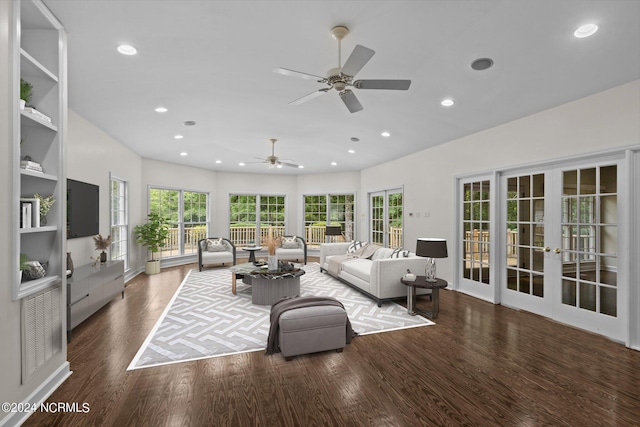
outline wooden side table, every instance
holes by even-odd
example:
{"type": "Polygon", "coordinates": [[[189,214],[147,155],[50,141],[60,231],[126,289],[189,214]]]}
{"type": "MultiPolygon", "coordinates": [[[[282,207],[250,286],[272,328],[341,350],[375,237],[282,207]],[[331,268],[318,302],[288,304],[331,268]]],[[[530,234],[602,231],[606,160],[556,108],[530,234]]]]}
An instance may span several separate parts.
{"type": "Polygon", "coordinates": [[[416,276],[415,281],[406,281],[402,278],[400,282],[407,286],[408,286],[407,307],[408,313],[411,315],[422,314],[432,319],[437,319],[439,308],[439,289],[446,288],[448,284],[445,280],[436,278],[436,282],[427,282],[425,276],[416,276]],[[416,293],[416,288],[432,289],[432,308],[431,312],[427,311],[422,312],[415,309],[416,293]]]}

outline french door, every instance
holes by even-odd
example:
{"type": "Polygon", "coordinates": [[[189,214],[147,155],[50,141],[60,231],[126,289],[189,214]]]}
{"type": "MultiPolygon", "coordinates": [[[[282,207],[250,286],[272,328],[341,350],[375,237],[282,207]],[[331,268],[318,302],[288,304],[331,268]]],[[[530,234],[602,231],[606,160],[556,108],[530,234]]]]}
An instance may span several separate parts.
{"type": "Polygon", "coordinates": [[[619,254],[622,239],[619,232],[618,195],[622,190],[623,162],[616,159],[597,163],[573,165],[561,165],[537,170],[504,175],[501,181],[501,213],[505,230],[501,256],[503,261],[500,297],[503,304],[529,311],[619,340],[624,340],[626,331],[624,298],[628,290],[619,288],[618,283],[628,283],[617,278],[621,261],[619,254]]]}
{"type": "Polygon", "coordinates": [[[370,219],[370,231],[369,238],[370,242],[384,247],[399,248],[403,248],[403,194],[401,189],[369,193],[370,219]]]}

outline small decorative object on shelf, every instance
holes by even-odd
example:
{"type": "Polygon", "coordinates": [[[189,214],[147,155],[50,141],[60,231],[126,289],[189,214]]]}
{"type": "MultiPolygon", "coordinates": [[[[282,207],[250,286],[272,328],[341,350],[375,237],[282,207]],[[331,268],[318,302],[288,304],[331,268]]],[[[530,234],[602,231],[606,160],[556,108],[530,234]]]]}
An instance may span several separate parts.
{"type": "Polygon", "coordinates": [[[109,248],[112,242],[112,238],[110,235],[105,238],[99,234],[93,237],[94,242],[96,250],[101,250],[100,259],[101,264],[107,262],[107,255],[105,250],[109,248]]]}
{"type": "Polygon", "coordinates": [[[28,260],[29,262],[28,256],[24,253],[20,253],[19,266],[20,276],[19,274],[20,280],[22,277],[22,272],[28,268],[28,260]]]}
{"type": "Polygon", "coordinates": [[[40,225],[44,227],[47,223],[46,216],[49,211],[55,202],[56,201],[53,195],[46,196],[46,197],[42,196],[35,192],[34,198],[39,200],[40,218],[40,225]]]}
{"type": "Polygon", "coordinates": [[[66,265],[67,278],[68,278],[72,277],[74,270],[73,260],[72,260],[71,256],[71,252],[67,252],[66,265]]]}
{"type": "Polygon", "coordinates": [[[29,280],[33,280],[41,278],[45,276],[46,272],[44,268],[40,262],[36,261],[29,261],[25,264],[27,264],[27,268],[23,272],[24,277],[29,280]]]}

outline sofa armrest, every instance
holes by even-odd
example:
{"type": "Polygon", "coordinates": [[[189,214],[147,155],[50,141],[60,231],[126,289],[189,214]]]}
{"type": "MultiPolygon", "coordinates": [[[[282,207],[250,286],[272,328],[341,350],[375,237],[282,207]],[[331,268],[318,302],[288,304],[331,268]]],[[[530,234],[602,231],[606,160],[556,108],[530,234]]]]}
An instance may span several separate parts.
{"type": "Polygon", "coordinates": [[[406,274],[408,269],[413,273],[417,275],[424,275],[427,262],[427,258],[414,256],[406,258],[387,258],[372,261],[370,279],[371,293],[381,298],[388,298],[397,296],[406,293],[406,286],[400,282],[403,275],[406,274]]]}
{"type": "Polygon", "coordinates": [[[339,242],[337,243],[324,243],[320,245],[320,265],[323,266],[325,262],[325,258],[328,256],[338,255],[342,255],[346,254],[348,248],[351,242],[339,242]]]}

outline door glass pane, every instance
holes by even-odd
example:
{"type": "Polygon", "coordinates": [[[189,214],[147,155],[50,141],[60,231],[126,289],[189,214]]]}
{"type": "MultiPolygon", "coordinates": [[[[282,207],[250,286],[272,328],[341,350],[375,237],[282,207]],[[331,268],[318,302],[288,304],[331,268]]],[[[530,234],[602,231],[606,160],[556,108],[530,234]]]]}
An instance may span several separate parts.
{"type": "Polygon", "coordinates": [[[581,309],[612,316],[617,316],[617,255],[618,251],[617,226],[617,165],[607,165],[563,172],[565,194],[575,194],[570,191],[574,186],[577,190],[578,197],[563,197],[562,228],[562,256],[563,304],[575,306],[581,309]],[[574,290],[575,298],[567,298],[569,288],[574,290]]]}
{"type": "Polygon", "coordinates": [[[507,268],[507,289],[515,290],[538,297],[544,297],[544,275],[531,273],[544,273],[544,244],[545,240],[544,215],[544,173],[534,175],[523,175],[516,178],[507,178],[508,187],[506,212],[507,224],[506,238],[507,268]]]}
{"type": "Polygon", "coordinates": [[[563,279],[562,282],[562,303],[566,305],[576,306],[576,285],[574,281],[563,279]]]}
{"type": "Polygon", "coordinates": [[[490,254],[489,252],[490,232],[489,212],[490,208],[490,181],[478,181],[465,184],[462,203],[464,207],[463,231],[464,263],[463,276],[468,279],[489,285],[490,254]]]}

